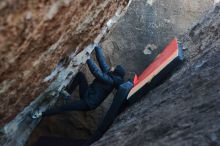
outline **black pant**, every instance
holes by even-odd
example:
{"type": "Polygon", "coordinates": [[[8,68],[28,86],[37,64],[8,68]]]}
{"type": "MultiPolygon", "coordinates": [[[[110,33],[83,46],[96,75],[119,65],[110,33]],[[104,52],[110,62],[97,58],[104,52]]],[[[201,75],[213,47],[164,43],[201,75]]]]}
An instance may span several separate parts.
{"type": "Polygon", "coordinates": [[[120,112],[125,108],[127,100],[127,98],[126,98],[130,91],[133,86],[134,85],[128,82],[120,86],[114,98],[109,110],[108,110],[106,114],[100,123],[97,129],[93,135],[89,139],[85,140],[78,140],[70,138],[62,137],[61,138],[55,137],[42,137],[38,140],[37,145],[38,146],[52,146],[50,145],[57,146],[65,145],[82,146],[89,146],[94,142],[98,140],[111,125],[118,114],[120,112]]]}
{"type": "Polygon", "coordinates": [[[85,91],[88,89],[88,84],[87,80],[85,76],[82,72],[79,72],[71,81],[69,85],[67,86],[66,91],[70,94],[72,94],[75,88],[79,85],[79,94],[81,99],[83,99],[85,91]]]}
{"type": "Polygon", "coordinates": [[[58,114],[62,113],[66,111],[71,111],[75,110],[80,111],[86,111],[90,110],[89,106],[88,105],[84,100],[84,94],[85,92],[88,88],[88,83],[85,76],[82,72],[79,72],[72,80],[70,83],[70,84],[66,89],[69,94],[73,94],[72,93],[77,86],[79,85],[79,91],[80,99],[79,101],[75,101],[71,103],[65,104],[61,106],[49,109],[42,113],[43,116],[49,116],[58,114]]]}
{"type": "Polygon", "coordinates": [[[133,86],[133,84],[129,82],[122,84],[118,89],[116,94],[111,105],[109,109],[102,120],[99,124],[95,132],[92,136],[92,137],[87,140],[84,145],[85,146],[89,146],[94,142],[101,138],[101,137],[107,130],[110,127],[114,120],[120,112],[124,109],[125,109],[127,100],[127,95],[128,95],[130,91],[133,86]]]}

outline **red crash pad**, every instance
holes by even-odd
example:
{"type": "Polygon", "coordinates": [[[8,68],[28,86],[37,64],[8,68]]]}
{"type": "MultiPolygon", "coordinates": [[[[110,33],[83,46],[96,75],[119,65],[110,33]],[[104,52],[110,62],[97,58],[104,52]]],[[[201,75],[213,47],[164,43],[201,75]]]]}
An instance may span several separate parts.
{"type": "Polygon", "coordinates": [[[134,82],[134,86],[129,93],[127,97],[128,100],[132,95],[133,95],[140,89],[145,85],[148,83],[150,83],[152,79],[174,60],[177,58],[183,59],[182,49],[183,48],[179,47],[177,39],[176,38],[172,40],[165,48],[155,59],[143,72],[141,75],[135,77],[134,82]]]}

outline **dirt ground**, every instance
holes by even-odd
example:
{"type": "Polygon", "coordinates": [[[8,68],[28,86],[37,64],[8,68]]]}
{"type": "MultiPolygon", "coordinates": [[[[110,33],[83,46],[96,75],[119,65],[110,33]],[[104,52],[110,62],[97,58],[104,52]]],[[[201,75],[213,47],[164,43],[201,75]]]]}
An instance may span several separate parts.
{"type": "Polygon", "coordinates": [[[4,0],[0,2],[0,98],[0,124],[1,126],[11,120],[19,112],[32,101],[48,86],[50,82],[42,82],[45,77],[49,74],[59,61],[77,48],[81,49],[91,43],[107,20],[113,15],[119,6],[127,4],[127,0],[118,1],[110,0],[63,0],[59,1],[53,0],[40,0],[34,1],[24,0],[20,1],[14,0],[4,0]]]}

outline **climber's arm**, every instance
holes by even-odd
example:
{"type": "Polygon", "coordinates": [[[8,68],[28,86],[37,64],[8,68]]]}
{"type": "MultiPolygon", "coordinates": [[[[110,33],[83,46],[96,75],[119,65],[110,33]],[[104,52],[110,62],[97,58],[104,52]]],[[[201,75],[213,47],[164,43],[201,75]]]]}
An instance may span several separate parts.
{"type": "Polygon", "coordinates": [[[114,82],[110,76],[105,73],[102,72],[92,60],[93,59],[88,59],[87,62],[87,64],[91,72],[97,79],[105,82],[109,84],[113,84],[114,82]]]}
{"type": "Polygon", "coordinates": [[[110,68],[108,64],[106,63],[105,56],[104,55],[101,47],[96,46],[95,48],[96,56],[97,59],[100,67],[103,72],[105,73],[109,72],[110,68]]]}

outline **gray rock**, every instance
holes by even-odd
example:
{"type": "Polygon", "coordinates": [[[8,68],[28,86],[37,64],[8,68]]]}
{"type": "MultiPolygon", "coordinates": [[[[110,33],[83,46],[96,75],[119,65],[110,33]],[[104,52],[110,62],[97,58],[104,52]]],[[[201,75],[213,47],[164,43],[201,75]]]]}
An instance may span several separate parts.
{"type": "Polygon", "coordinates": [[[128,10],[124,17],[120,20],[103,43],[104,48],[106,49],[113,65],[120,64],[126,67],[127,70],[136,72],[141,73],[166,45],[169,41],[175,37],[180,37],[205,13],[213,4],[213,0],[200,0],[196,1],[186,0],[181,1],[179,0],[168,0],[164,1],[158,0],[133,0],[130,5],[128,10]],[[145,49],[148,45],[155,46],[155,49],[149,55],[145,55],[144,52],[145,49]]]}
{"type": "MultiPolygon", "coordinates": [[[[93,144],[95,146],[113,145],[128,146],[141,146],[145,145],[152,146],[171,145],[178,146],[192,145],[207,146],[216,146],[220,145],[220,97],[220,56],[220,4],[218,4],[212,12],[211,12],[188,32],[183,36],[183,42],[189,49],[185,51],[185,61],[173,75],[164,83],[143,97],[140,101],[129,107],[117,118],[112,126],[99,141],[93,144]]],[[[166,43],[166,38],[165,41],[162,36],[158,41],[166,43]]],[[[142,69],[142,65],[136,67],[137,70],[142,69]]],[[[132,62],[138,63],[137,59],[133,59],[132,62]]],[[[167,34],[167,38],[172,37],[172,35],[167,34]]],[[[128,66],[132,69],[136,66],[128,66]]],[[[124,43],[123,46],[130,46],[124,43]]],[[[143,6],[144,2],[140,5],[143,6]]]]}
{"type": "MultiPolygon", "coordinates": [[[[191,31],[184,38],[184,43],[188,49],[185,51],[186,57],[185,64],[165,83],[151,92],[139,102],[130,107],[117,118],[112,128],[105,134],[103,138],[93,145],[219,145],[219,120],[220,112],[218,107],[219,101],[217,97],[219,94],[219,64],[219,60],[218,56],[219,52],[219,22],[219,7],[216,7],[213,13],[209,15],[201,22],[193,27],[191,31]]],[[[173,37],[182,37],[189,27],[213,5],[213,0],[200,0],[194,1],[186,0],[182,1],[176,0],[169,0],[165,1],[157,0],[132,0],[127,12],[105,39],[102,44],[109,63],[113,66],[117,64],[122,64],[127,70],[139,73],[150,63],[173,37]]],[[[111,102],[114,94],[111,94],[107,100],[98,108],[94,111],[90,112],[74,112],[66,113],[61,116],[57,116],[45,119],[42,121],[32,134],[28,145],[33,145],[39,136],[45,135],[54,136],[62,136],[80,138],[85,138],[91,135],[111,102]]],[[[10,140],[14,143],[11,145],[23,145],[38,122],[33,123],[30,119],[26,118],[28,112],[36,107],[30,105],[30,107],[20,121],[24,119],[24,123],[16,134],[20,136],[15,138],[14,135],[10,135],[10,140]],[[21,135],[22,132],[26,135],[21,135]]],[[[79,32],[85,27],[87,27],[92,20],[88,15],[88,19],[77,29],[79,32]]],[[[88,76],[89,81],[92,81],[92,77],[87,69],[82,69],[88,76]]],[[[94,42],[99,42],[104,35],[96,38],[94,42]]],[[[69,74],[62,69],[60,73],[65,72],[64,76],[69,74]]],[[[71,73],[75,74],[78,67],[71,73]]],[[[48,16],[52,18],[55,12],[48,16]]],[[[15,121],[18,126],[22,125],[15,121]]],[[[107,32],[107,28],[102,31],[107,32]]],[[[67,41],[72,43],[72,39],[67,41]]],[[[81,40],[85,42],[90,40],[81,40]]],[[[35,106],[39,106],[38,102],[35,106]]],[[[0,134],[0,138],[4,137],[0,134]]],[[[108,0],[106,3],[112,1],[108,0]]]]}

